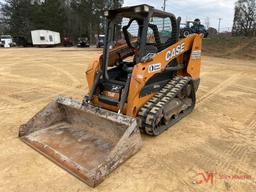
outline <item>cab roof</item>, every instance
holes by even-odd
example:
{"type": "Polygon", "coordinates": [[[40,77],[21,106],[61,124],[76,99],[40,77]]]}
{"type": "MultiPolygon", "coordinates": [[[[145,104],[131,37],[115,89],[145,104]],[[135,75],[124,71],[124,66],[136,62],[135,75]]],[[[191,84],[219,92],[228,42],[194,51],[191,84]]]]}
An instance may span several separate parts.
{"type": "Polygon", "coordinates": [[[120,8],[106,11],[104,13],[105,16],[110,19],[115,17],[118,14],[124,17],[132,18],[137,17],[141,17],[141,16],[145,17],[145,15],[146,15],[163,18],[170,17],[175,17],[175,15],[171,13],[165,12],[154,8],[154,7],[147,4],[141,4],[141,5],[125,7],[120,8]]]}

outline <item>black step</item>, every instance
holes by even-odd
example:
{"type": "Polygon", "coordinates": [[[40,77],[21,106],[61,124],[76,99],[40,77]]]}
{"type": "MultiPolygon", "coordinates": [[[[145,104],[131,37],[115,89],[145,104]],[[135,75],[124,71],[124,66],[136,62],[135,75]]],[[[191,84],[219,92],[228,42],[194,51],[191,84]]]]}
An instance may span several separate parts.
{"type": "Polygon", "coordinates": [[[100,99],[98,100],[107,104],[110,105],[118,106],[119,102],[118,100],[110,98],[106,96],[99,94],[98,98],[100,99]]]}

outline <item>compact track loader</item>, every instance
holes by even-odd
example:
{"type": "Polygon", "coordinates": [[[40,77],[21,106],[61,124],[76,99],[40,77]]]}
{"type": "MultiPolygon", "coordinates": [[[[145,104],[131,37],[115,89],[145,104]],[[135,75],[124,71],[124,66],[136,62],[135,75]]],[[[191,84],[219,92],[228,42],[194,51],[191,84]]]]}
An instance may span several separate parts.
{"type": "Polygon", "coordinates": [[[200,77],[202,35],[194,34],[179,40],[179,32],[180,18],[176,19],[173,14],[157,10],[147,4],[138,6],[121,8],[104,12],[107,21],[105,39],[104,52],[91,63],[86,71],[86,75],[90,92],[81,103],[65,97],[58,97],[36,115],[26,124],[21,126],[19,135],[23,141],[89,185],[94,187],[103,181],[105,177],[122,163],[138,151],[142,146],[142,142],[140,132],[153,136],[159,135],[187,115],[192,112],[195,106],[197,89],[199,85],[200,77]]]}

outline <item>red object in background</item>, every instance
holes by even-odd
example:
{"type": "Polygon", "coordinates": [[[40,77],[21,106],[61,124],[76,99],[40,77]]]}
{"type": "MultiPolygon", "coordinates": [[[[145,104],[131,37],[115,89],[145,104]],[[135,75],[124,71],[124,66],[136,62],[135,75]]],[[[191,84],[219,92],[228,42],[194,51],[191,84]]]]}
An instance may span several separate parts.
{"type": "Polygon", "coordinates": [[[68,37],[64,37],[63,42],[63,46],[65,47],[69,47],[73,46],[73,41],[68,37]]]}

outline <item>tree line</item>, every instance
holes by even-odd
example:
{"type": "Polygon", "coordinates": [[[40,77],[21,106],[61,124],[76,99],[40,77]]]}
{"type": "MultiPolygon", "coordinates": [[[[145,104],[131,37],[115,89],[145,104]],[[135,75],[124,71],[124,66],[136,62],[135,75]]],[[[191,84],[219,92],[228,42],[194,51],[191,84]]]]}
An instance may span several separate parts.
{"type": "Polygon", "coordinates": [[[256,36],[256,0],[238,0],[235,5],[235,12],[233,25],[233,29],[232,31],[234,35],[254,36],[256,36]]]}
{"type": "Polygon", "coordinates": [[[5,0],[1,5],[2,21],[2,28],[5,32],[17,37],[24,37],[30,39],[30,30],[45,29],[60,32],[62,38],[64,37],[68,37],[75,40],[79,37],[89,37],[93,41],[95,35],[104,33],[103,28],[104,18],[102,17],[104,9],[118,8],[122,6],[124,0],[109,0],[105,1],[99,0],[5,0]]]}
{"type": "MultiPolygon", "coordinates": [[[[122,6],[124,0],[44,0],[6,0],[0,4],[0,28],[0,32],[11,34],[12,36],[30,38],[30,30],[45,29],[60,32],[62,37],[68,37],[75,40],[79,37],[87,37],[93,41],[95,35],[104,33],[104,25],[103,10],[106,9],[118,8],[122,6]]],[[[235,11],[232,31],[233,35],[256,36],[256,0],[237,0],[235,4],[235,11]]]]}

